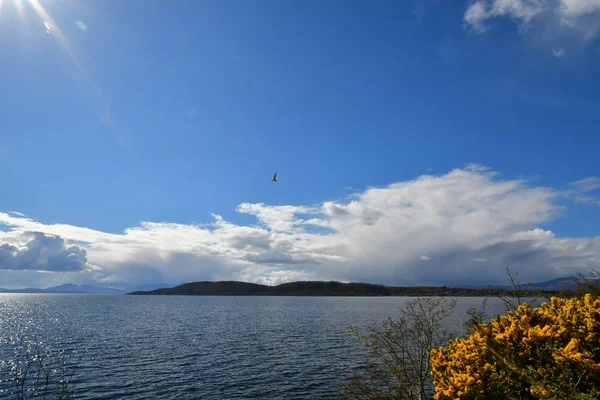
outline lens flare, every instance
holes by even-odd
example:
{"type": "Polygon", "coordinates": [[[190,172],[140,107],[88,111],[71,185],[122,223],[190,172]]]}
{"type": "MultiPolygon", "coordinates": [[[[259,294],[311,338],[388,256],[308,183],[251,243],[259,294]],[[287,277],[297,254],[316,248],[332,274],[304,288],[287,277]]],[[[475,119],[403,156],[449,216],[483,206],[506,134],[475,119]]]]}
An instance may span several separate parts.
{"type": "Polygon", "coordinates": [[[83,21],[77,20],[75,21],[75,25],[79,28],[84,31],[87,31],[87,26],[83,21]]]}
{"type": "Polygon", "coordinates": [[[53,25],[48,22],[44,22],[44,25],[46,29],[46,33],[50,34],[52,32],[53,26],[53,25]]]}

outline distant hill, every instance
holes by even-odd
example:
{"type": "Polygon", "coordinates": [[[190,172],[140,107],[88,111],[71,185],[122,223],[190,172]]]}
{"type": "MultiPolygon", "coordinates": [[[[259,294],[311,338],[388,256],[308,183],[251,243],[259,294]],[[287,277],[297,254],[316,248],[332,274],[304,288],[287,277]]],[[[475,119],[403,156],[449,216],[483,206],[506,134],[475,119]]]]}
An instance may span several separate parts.
{"type": "Polygon", "coordinates": [[[47,288],[34,288],[8,289],[0,288],[0,293],[38,293],[71,294],[125,294],[131,291],[142,290],[152,290],[163,287],[170,287],[170,285],[163,283],[156,284],[152,284],[136,286],[132,286],[128,288],[123,289],[99,286],[87,285],[65,284],[47,288]]]}
{"type": "MultiPolygon", "coordinates": [[[[363,283],[345,283],[334,281],[306,281],[292,282],[274,286],[270,286],[252,283],[233,281],[221,281],[215,282],[203,281],[183,284],[172,288],[159,289],[150,291],[134,291],[129,295],[210,295],[265,296],[414,296],[433,295],[456,296],[483,296],[491,294],[495,291],[508,292],[508,289],[500,288],[461,288],[426,286],[397,287],[363,283]]],[[[535,288],[541,294],[561,290],[550,288],[555,286],[549,284],[543,287],[535,288]]],[[[543,286],[546,282],[538,284],[543,286]]]]}
{"type": "Polygon", "coordinates": [[[389,295],[390,293],[387,288],[381,285],[377,285],[361,283],[352,283],[309,281],[295,282],[287,283],[276,286],[270,286],[252,283],[233,281],[220,281],[216,282],[204,281],[198,282],[188,283],[168,289],[161,289],[150,291],[136,291],[129,294],[138,295],[249,295],[257,295],[261,296],[270,295],[289,295],[302,296],[304,295],[321,296],[380,295],[389,295]]]}
{"type": "Polygon", "coordinates": [[[568,277],[566,278],[559,278],[548,281],[537,283],[532,284],[532,288],[538,290],[538,289],[545,290],[574,290],[578,288],[576,282],[582,280],[577,277],[568,277]]]}
{"type": "MultiPolygon", "coordinates": [[[[436,294],[450,296],[484,296],[493,292],[486,286],[441,287],[424,286],[398,287],[364,283],[345,283],[333,281],[308,281],[292,282],[274,286],[234,281],[203,281],[182,284],[174,287],[166,283],[159,283],[140,285],[131,285],[123,289],[99,286],[67,284],[46,288],[0,289],[0,293],[53,293],[76,294],[123,294],[146,295],[197,295],[292,296],[412,296],[436,294]]],[[[579,278],[567,277],[532,284],[532,289],[540,292],[565,291],[574,290],[576,286],[575,281],[579,278]]],[[[492,286],[494,290],[504,291],[510,289],[509,286],[492,286]]]]}
{"type": "Polygon", "coordinates": [[[34,293],[77,294],[122,294],[126,293],[125,291],[118,289],[106,287],[87,285],[64,284],[62,285],[46,288],[33,288],[11,289],[0,289],[0,293],[34,293]]]}
{"type": "MultiPolygon", "coordinates": [[[[576,277],[566,277],[564,278],[557,278],[552,280],[541,282],[531,284],[531,288],[535,290],[573,290],[577,288],[576,281],[580,281],[580,278],[576,277]]],[[[491,285],[492,288],[499,289],[508,289],[511,287],[508,285],[491,285]]],[[[474,285],[465,285],[464,288],[486,288],[490,286],[474,285]]],[[[522,286],[527,286],[524,282],[522,286]]]]}

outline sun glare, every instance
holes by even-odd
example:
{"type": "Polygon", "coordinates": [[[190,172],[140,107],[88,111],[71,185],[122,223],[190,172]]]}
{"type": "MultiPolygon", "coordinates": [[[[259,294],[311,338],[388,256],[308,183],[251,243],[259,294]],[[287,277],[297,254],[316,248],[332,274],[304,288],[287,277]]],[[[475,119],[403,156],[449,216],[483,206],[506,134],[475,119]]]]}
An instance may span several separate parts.
{"type": "MultiPolygon", "coordinates": [[[[40,23],[35,29],[44,32],[54,38],[62,51],[67,55],[70,60],[76,67],[78,71],[83,77],[86,84],[79,88],[83,90],[90,90],[92,97],[100,98],[102,104],[102,95],[101,91],[79,61],[73,48],[71,42],[44,6],[40,0],[0,0],[0,13],[6,10],[8,6],[13,6],[17,13],[21,24],[25,23],[26,14],[33,11],[38,18],[35,23],[40,23]]],[[[89,28],[85,22],[75,17],[72,21],[73,25],[79,28],[79,32],[87,32],[89,28]]],[[[65,2],[72,10],[74,5],[71,1],[65,2]]],[[[81,82],[80,78],[75,77],[73,78],[81,82]]]]}
{"type": "MultiPolygon", "coordinates": [[[[51,35],[56,39],[62,50],[66,52],[73,63],[85,74],[85,72],[76,57],[74,53],[70,42],[39,0],[13,0],[9,2],[5,0],[0,0],[0,14],[7,5],[12,3],[17,12],[20,21],[24,22],[27,4],[37,15],[42,26],[43,26],[46,33],[51,35]]],[[[78,20],[74,23],[83,30],[87,29],[87,26],[81,21],[78,20]]]]}
{"type": "Polygon", "coordinates": [[[13,0],[14,2],[14,4],[18,12],[20,18],[24,17],[23,16],[24,9],[23,4],[23,0],[13,0]]]}

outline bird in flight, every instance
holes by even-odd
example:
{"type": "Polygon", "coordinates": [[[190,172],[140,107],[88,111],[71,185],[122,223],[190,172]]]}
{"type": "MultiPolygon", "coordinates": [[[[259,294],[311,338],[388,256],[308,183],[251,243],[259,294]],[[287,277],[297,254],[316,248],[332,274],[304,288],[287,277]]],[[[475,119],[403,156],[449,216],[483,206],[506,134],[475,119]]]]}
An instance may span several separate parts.
{"type": "Polygon", "coordinates": [[[271,181],[276,182],[277,182],[277,173],[275,173],[272,179],[271,180],[271,181]]]}

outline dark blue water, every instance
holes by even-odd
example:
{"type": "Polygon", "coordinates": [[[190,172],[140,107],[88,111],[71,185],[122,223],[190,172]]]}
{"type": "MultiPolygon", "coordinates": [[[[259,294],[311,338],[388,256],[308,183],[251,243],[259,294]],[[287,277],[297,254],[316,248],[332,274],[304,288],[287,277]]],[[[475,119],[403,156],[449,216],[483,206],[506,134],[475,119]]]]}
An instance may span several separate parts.
{"type": "MultiPolygon", "coordinates": [[[[37,343],[48,355],[49,364],[65,357],[66,372],[74,371],[74,398],[82,399],[334,399],[339,397],[347,381],[366,358],[367,352],[347,330],[348,325],[366,328],[380,322],[388,316],[396,316],[407,299],[398,297],[375,298],[359,297],[276,297],[61,295],[0,294],[0,399],[15,398],[11,381],[14,366],[14,352],[21,337],[26,337],[26,344],[37,343]]],[[[461,332],[467,309],[481,305],[481,298],[459,298],[455,315],[448,328],[461,332]]],[[[493,311],[502,312],[501,302],[495,299],[487,304],[493,311]]]]}

